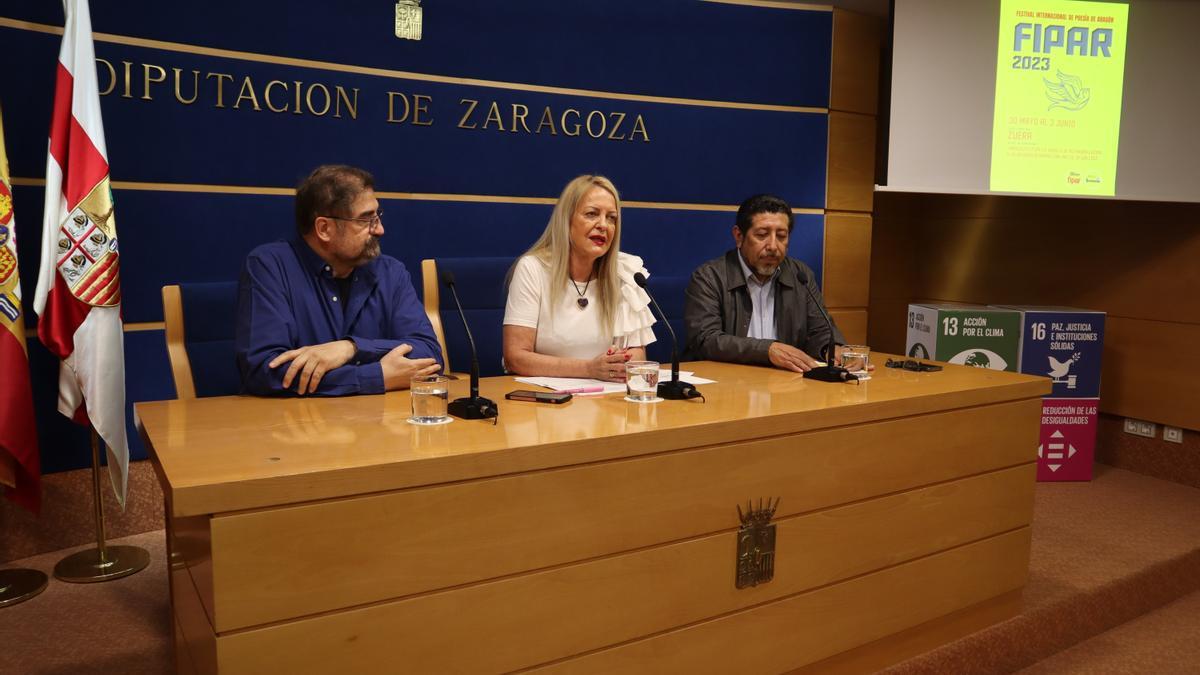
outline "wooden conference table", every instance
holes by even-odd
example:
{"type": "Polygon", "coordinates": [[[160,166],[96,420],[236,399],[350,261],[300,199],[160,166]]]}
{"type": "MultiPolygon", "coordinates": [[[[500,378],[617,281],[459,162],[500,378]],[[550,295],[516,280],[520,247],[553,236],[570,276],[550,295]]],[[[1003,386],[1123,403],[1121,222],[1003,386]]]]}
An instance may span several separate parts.
{"type": "MultiPolygon", "coordinates": [[[[937,374],[888,369],[881,367],[859,386],[813,382],[778,370],[704,362],[684,366],[718,383],[700,387],[708,400],[631,404],[615,394],[556,405],[504,401],[503,394],[521,386],[506,377],[484,379],[481,393],[500,403],[499,423],[459,420],[437,427],[409,426],[407,392],[367,397],[279,400],[238,397],[138,403],[135,414],[166,495],[177,661],[181,672],[262,673],[397,672],[671,672],[754,673],[875,669],[1015,614],[1027,574],[1041,396],[1051,391],[1047,379],[951,365],[937,374]],[[777,497],[774,578],[751,588],[735,588],[740,504],[777,497]]],[[[466,394],[467,381],[452,382],[451,398],[466,394]]]]}

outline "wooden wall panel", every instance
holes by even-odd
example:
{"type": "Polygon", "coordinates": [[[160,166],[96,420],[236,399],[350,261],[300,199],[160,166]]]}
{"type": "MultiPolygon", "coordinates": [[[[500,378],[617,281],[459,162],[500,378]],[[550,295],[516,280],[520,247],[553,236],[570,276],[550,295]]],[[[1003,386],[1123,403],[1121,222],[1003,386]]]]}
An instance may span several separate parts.
{"type": "Polygon", "coordinates": [[[829,115],[829,137],[826,206],[827,210],[835,210],[868,212],[872,210],[875,160],[876,117],[854,113],[831,111],[829,115]]]}
{"type": "Polygon", "coordinates": [[[868,343],[877,349],[893,351],[903,348],[906,304],[919,300],[957,301],[990,304],[1048,304],[1074,306],[1108,312],[1100,410],[1110,413],[1200,430],[1200,396],[1194,381],[1186,377],[1167,377],[1150,366],[1159,354],[1172,354],[1172,373],[1189,373],[1200,364],[1200,353],[1193,348],[1200,336],[1200,224],[1200,205],[1071,199],[879,193],[872,231],[872,270],[869,308],[872,318],[868,343]]]}
{"type": "Polygon", "coordinates": [[[1192,429],[1200,428],[1200,380],[1194,376],[1200,371],[1200,350],[1195,349],[1200,342],[1200,324],[1174,323],[1115,317],[1109,317],[1106,326],[1105,348],[1103,356],[1100,407],[1102,411],[1192,429]]]}
{"type": "Polygon", "coordinates": [[[866,310],[835,310],[830,310],[830,316],[841,330],[848,344],[868,344],[868,314],[866,310]]]}
{"type": "Polygon", "coordinates": [[[834,14],[830,109],[873,115],[877,114],[880,60],[883,26],[879,18],[835,8],[834,14]]]}
{"type": "Polygon", "coordinates": [[[869,287],[871,260],[871,216],[867,214],[827,212],[825,222],[825,270],[822,288],[827,308],[865,308],[869,301],[869,287]]]}

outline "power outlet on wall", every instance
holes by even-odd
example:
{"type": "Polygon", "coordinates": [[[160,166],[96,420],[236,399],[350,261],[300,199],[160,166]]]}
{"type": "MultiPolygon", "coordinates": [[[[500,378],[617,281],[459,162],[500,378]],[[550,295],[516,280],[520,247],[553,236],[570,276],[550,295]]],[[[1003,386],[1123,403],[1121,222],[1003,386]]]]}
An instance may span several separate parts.
{"type": "Polygon", "coordinates": [[[1163,440],[1168,442],[1179,443],[1183,443],[1183,434],[1181,428],[1169,426],[1164,426],[1163,431],[1163,440]]]}
{"type": "Polygon", "coordinates": [[[1125,418],[1124,423],[1124,431],[1127,433],[1148,438],[1155,438],[1157,433],[1157,424],[1141,420],[1130,418],[1125,418]]]}

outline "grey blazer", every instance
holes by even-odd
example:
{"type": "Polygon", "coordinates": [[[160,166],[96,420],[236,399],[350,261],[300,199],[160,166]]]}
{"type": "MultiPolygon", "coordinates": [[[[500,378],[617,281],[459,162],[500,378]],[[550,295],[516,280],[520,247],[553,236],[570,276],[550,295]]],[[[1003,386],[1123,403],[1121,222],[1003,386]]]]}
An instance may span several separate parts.
{"type": "MultiPolygon", "coordinates": [[[[685,296],[684,318],[688,337],[687,358],[763,365],[770,365],[768,350],[772,340],[747,337],[753,307],[737,251],[731,249],[722,257],[704,263],[693,274],[685,296]]],[[[787,257],[781,265],[775,281],[775,318],[778,341],[795,346],[817,359],[829,341],[831,330],[835,344],[845,344],[845,339],[835,325],[828,324],[797,279],[797,270],[803,270],[815,300],[823,306],[823,298],[811,269],[799,260],[787,257]]]]}

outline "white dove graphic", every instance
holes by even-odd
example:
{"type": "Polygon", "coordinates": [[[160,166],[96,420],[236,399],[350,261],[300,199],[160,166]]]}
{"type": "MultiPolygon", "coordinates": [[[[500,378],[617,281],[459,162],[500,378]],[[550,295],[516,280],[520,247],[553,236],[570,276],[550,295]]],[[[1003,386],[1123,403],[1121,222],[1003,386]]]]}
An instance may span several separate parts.
{"type": "Polygon", "coordinates": [[[1066,362],[1061,362],[1055,359],[1052,355],[1048,357],[1051,369],[1047,374],[1057,380],[1067,375],[1072,365],[1080,359],[1080,353],[1076,352],[1066,362]]]}

